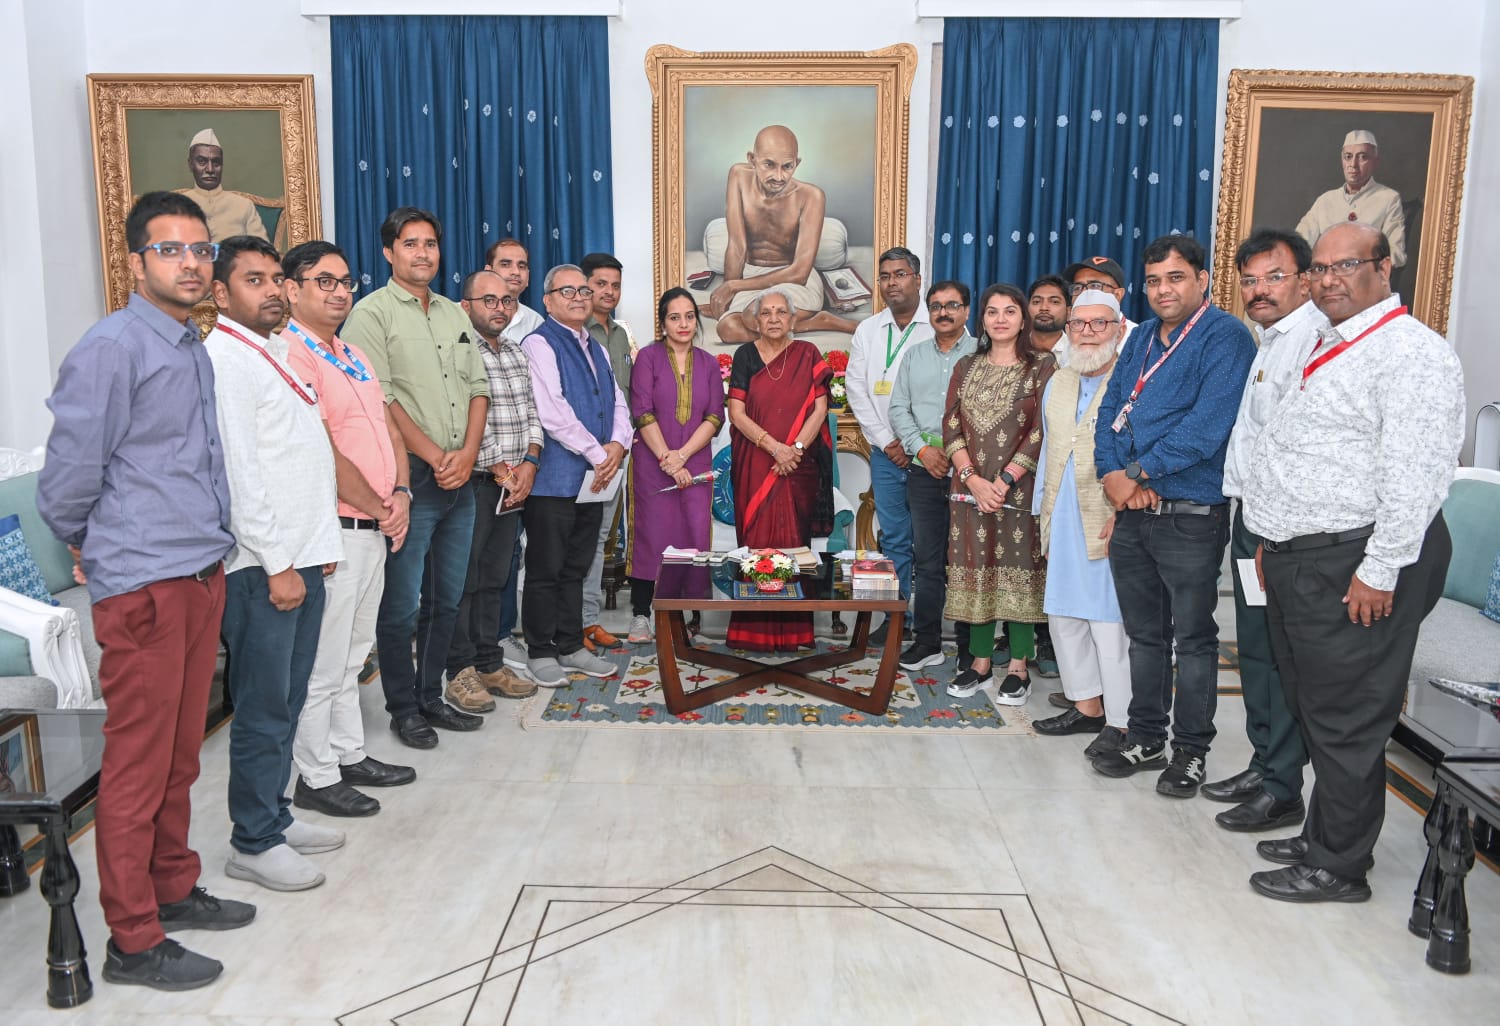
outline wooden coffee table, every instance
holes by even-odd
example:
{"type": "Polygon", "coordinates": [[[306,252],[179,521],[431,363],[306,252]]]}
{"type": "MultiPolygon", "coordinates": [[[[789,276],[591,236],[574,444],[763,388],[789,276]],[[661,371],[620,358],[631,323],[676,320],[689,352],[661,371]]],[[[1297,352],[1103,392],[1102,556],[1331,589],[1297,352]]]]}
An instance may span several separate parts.
{"type": "Polygon", "coordinates": [[[45,864],[42,870],[40,889],[52,912],[47,950],[47,1004],[57,1008],[75,1007],[91,999],[92,989],[85,948],[73,906],[81,881],[67,844],[73,816],[96,797],[103,750],[104,710],[0,710],[0,737],[20,739],[21,765],[11,769],[11,790],[0,791],[0,896],[9,896],[30,886],[15,825],[39,826],[45,842],[45,864]]]}
{"type": "Polygon", "coordinates": [[[847,583],[835,577],[833,562],[827,559],[820,574],[798,576],[802,597],[736,598],[734,591],[734,568],[728,564],[715,567],[664,563],[657,579],[654,601],[659,668],[666,707],[676,715],[769,684],[774,684],[867,713],[886,713],[898,671],[907,602],[897,595],[887,598],[854,598],[847,583]],[[848,648],[773,663],[714,651],[691,644],[683,612],[710,610],[736,612],[854,612],[858,614],[848,648]],[[873,688],[867,693],[811,677],[811,673],[857,662],[866,656],[871,614],[883,611],[891,619],[873,688]],[[686,691],[683,687],[678,660],[737,673],[732,679],[686,691]]]}

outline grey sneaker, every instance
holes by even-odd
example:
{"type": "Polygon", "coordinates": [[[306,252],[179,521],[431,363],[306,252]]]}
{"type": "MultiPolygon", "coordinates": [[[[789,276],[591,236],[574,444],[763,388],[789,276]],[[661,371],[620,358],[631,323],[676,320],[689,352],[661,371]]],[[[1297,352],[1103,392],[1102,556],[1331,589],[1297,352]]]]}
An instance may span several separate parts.
{"type": "Polygon", "coordinates": [[[632,644],[649,644],[655,639],[650,618],[643,615],[633,616],[627,641],[632,644]]]}
{"type": "Polygon", "coordinates": [[[146,951],[134,954],[124,954],[110,938],[107,944],[103,978],[111,983],[141,985],[164,991],[180,991],[198,988],[213,982],[222,972],[222,963],[193,952],[169,938],[146,951]]]}
{"type": "Polygon", "coordinates": [[[613,663],[591,653],[586,648],[581,648],[575,652],[559,656],[558,661],[564,670],[574,670],[598,678],[608,678],[616,675],[618,671],[613,663]]]}
{"type": "Polygon", "coordinates": [[[527,674],[539,687],[555,688],[567,686],[569,682],[569,678],[557,659],[551,658],[542,658],[528,661],[525,667],[527,674]]]}
{"type": "Polygon", "coordinates": [[[503,652],[503,660],[505,665],[519,671],[525,671],[528,667],[529,658],[526,644],[520,639],[513,636],[502,639],[500,646],[503,652]]]}

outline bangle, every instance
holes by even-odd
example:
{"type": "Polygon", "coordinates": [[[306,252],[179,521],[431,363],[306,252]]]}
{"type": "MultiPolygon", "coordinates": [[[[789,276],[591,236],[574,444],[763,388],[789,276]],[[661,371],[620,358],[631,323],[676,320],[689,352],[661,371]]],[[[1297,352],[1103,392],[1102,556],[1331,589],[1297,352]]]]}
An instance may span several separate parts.
{"type": "Polygon", "coordinates": [[[769,429],[763,429],[755,444],[756,448],[761,448],[764,440],[769,433],[769,429]]]}
{"type": "Polygon", "coordinates": [[[960,471],[958,475],[960,482],[966,482],[969,477],[973,476],[976,472],[972,465],[968,465],[960,471]]]}

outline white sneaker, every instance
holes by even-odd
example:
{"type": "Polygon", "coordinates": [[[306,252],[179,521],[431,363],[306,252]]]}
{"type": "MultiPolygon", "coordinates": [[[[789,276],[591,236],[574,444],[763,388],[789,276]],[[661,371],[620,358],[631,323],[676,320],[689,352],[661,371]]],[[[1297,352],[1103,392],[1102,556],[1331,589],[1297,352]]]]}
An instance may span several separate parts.
{"type": "Polygon", "coordinates": [[[298,853],[304,855],[322,853],[338,849],[345,844],[346,836],[343,832],[332,828],[294,819],[284,832],[285,843],[298,853]]]}
{"type": "Polygon", "coordinates": [[[564,670],[574,670],[598,678],[608,678],[616,675],[618,671],[613,663],[588,652],[586,648],[581,648],[572,653],[559,656],[558,662],[564,670]]]}
{"type": "Polygon", "coordinates": [[[235,851],[225,865],[226,876],[256,883],[269,889],[280,891],[297,891],[310,889],[325,883],[325,875],[311,862],[287,844],[281,844],[259,853],[249,854],[235,851]]]}
{"type": "Polygon", "coordinates": [[[528,658],[527,647],[523,641],[511,635],[502,640],[500,646],[503,652],[503,663],[515,670],[522,671],[527,670],[528,658]]]}
{"type": "Polygon", "coordinates": [[[650,618],[643,615],[638,615],[633,617],[630,631],[627,639],[630,644],[646,644],[655,641],[650,618]]]}
{"type": "Polygon", "coordinates": [[[569,685],[569,677],[556,658],[541,658],[527,661],[526,672],[530,679],[540,687],[557,688],[569,685]]]}

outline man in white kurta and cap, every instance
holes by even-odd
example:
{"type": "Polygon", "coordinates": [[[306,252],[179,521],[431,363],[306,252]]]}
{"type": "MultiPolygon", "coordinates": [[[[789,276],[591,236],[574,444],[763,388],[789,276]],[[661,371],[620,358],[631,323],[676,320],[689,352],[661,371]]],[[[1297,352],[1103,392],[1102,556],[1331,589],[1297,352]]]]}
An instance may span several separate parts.
{"type": "Polygon", "coordinates": [[[1406,261],[1404,214],[1400,194],[1394,189],[1376,182],[1373,177],[1379,162],[1378,144],[1374,133],[1364,130],[1354,130],[1346,135],[1341,152],[1344,181],[1342,185],[1319,196],[1298,224],[1296,231],[1314,246],[1322,234],[1336,225],[1352,222],[1367,224],[1385,233],[1390,243],[1392,267],[1403,267],[1406,261]]]}
{"type": "Polygon", "coordinates": [[[214,131],[207,127],[191,138],[188,154],[188,166],[195,183],[194,187],[178,191],[192,198],[205,212],[211,240],[216,241],[239,235],[250,235],[269,241],[269,236],[254,203],[247,196],[222,189],[223,149],[214,131]]]}

